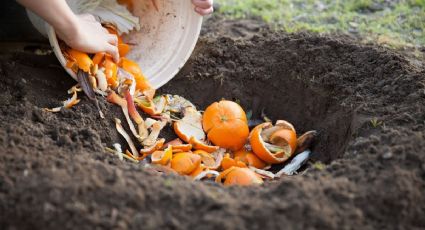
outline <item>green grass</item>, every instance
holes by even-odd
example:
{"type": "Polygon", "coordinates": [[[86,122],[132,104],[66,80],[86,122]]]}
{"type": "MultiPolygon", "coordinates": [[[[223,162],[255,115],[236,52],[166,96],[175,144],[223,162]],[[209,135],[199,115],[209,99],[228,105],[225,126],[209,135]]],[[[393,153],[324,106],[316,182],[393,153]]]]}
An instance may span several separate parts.
{"type": "Polygon", "coordinates": [[[216,0],[220,5],[220,11],[226,15],[233,18],[259,17],[275,26],[276,28],[283,29],[288,32],[307,31],[311,31],[320,33],[339,32],[347,32],[360,35],[366,41],[371,41],[397,48],[406,47],[421,47],[425,46],[425,0],[216,0]]]}

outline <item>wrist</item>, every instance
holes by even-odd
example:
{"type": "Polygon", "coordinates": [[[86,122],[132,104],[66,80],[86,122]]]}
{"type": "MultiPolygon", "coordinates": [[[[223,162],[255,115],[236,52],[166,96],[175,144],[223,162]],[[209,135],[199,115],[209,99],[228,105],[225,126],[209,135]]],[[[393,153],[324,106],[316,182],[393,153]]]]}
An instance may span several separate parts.
{"type": "Polygon", "coordinates": [[[71,12],[64,17],[63,17],[61,21],[55,26],[53,25],[59,38],[69,45],[71,45],[76,42],[79,32],[79,28],[78,17],[72,12],[71,12]]]}

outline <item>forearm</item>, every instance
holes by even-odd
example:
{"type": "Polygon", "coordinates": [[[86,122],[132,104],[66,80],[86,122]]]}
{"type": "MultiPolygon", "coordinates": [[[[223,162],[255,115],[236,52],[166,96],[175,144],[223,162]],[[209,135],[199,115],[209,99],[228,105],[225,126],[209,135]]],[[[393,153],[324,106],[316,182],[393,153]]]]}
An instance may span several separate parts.
{"type": "Polygon", "coordinates": [[[61,33],[70,33],[68,34],[60,34],[65,37],[69,37],[71,33],[75,33],[77,29],[77,17],[72,11],[67,4],[65,0],[17,0],[17,2],[21,4],[35,13],[41,17],[56,29],[60,28],[61,33]]]}

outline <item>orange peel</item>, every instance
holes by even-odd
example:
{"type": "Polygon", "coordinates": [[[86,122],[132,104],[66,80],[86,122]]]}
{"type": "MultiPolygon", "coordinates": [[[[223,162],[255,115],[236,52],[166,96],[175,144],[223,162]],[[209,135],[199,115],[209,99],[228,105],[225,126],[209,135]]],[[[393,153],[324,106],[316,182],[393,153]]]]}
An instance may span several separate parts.
{"type": "Polygon", "coordinates": [[[141,91],[147,97],[152,100],[155,94],[155,90],[150,84],[147,79],[143,74],[141,69],[137,63],[126,58],[122,57],[119,62],[118,65],[126,71],[133,75],[136,82],[136,89],[141,91]]]}
{"type": "Polygon", "coordinates": [[[160,115],[163,112],[167,102],[165,96],[160,96],[155,98],[152,100],[147,99],[149,98],[134,98],[134,100],[138,106],[140,108],[146,113],[152,116],[160,115]]]}
{"type": "Polygon", "coordinates": [[[192,153],[199,155],[201,157],[201,161],[204,166],[208,169],[216,169],[219,167],[216,167],[216,159],[209,153],[203,150],[197,150],[192,153]]]}
{"type": "Polygon", "coordinates": [[[204,142],[199,140],[192,136],[189,141],[189,142],[193,147],[194,149],[199,150],[203,150],[209,153],[211,153],[218,150],[221,147],[209,145],[205,143],[204,142]]]}
{"type": "MultiPolygon", "coordinates": [[[[266,122],[257,126],[251,131],[249,139],[253,152],[262,160],[268,163],[275,164],[281,163],[285,161],[291,157],[293,151],[291,147],[287,144],[280,146],[273,145],[266,142],[264,139],[269,140],[273,132],[269,132],[271,128],[275,129],[272,125],[270,122],[266,122]],[[263,130],[266,130],[267,134],[263,133],[263,130]]],[[[276,129],[274,132],[275,132],[281,129],[276,129]]]]}
{"type": "Polygon", "coordinates": [[[291,148],[291,154],[293,154],[294,153],[297,146],[297,140],[296,133],[293,131],[289,129],[281,129],[271,134],[271,135],[269,139],[271,143],[278,146],[289,145],[291,148]]]}
{"type": "Polygon", "coordinates": [[[74,91],[73,96],[70,98],[64,101],[63,102],[63,107],[67,109],[68,109],[77,104],[80,102],[80,99],[77,99],[77,93],[78,92],[74,91]]]}
{"type": "Polygon", "coordinates": [[[151,157],[152,163],[157,164],[163,165],[165,166],[169,164],[172,159],[173,152],[172,151],[172,146],[170,146],[163,151],[156,151],[152,153],[151,157]]]}
{"type": "Polygon", "coordinates": [[[125,56],[129,53],[131,49],[130,45],[129,45],[125,43],[121,43],[117,45],[119,52],[120,57],[124,57],[125,56]]]}
{"type": "Polygon", "coordinates": [[[230,185],[250,186],[251,185],[259,185],[263,183],[263,181],[260,176],[259,176],[254,172],[247,168],[243,168],[235,167],[233,166],[228,169],[221,172],[219,176],[216,177],[215,181],[218,183],[222,183],[227,186],[230,185]]]}
{"type": "Polygon", "coordinates": [[[118,66],[113,61],[111,57],[107,56],[106,56],[102,66],[105,68],[104,73],[106,77],[108,84],[109,85],[113,88],[117,88],[119,84],[118,79],[117,73],[118,75],[118,66]]]}
{"type": "Polygon", "coordinates": [[[199,155],[188,152],[181,152],[183,153],[178,153],[173,155],[173,157],[171,161],[171,168],[177,172],[178,173],[184,175],[188,175],[198,168],[201,163],[201,158],[199,155]]]}
{"type": "Polygon", "coordinates": [[[225,154],[221,163],[221,166],[223,170],[229,169],[229,168],[233,167],[237,167],[246,168],[247,167],[245,163],[241,161],[237,160],[231,158],[229,154],[225,154]]]}
{"type": "Polygon", "coordinates": [[[192,149],[192,145],[190,144],[185,144],[180,140],[182,139],[177,138],[173,140],[166,143],[165,142],[164,148],[167,148],[169,146],[173,146],[173,152],[187,152],[191,150],[192,149]]]}
{"type": "Polygon", "coordinates": [[[202,128],[202,114],[194,108],[192,107],[186,107],[183,111],[184,115],[182,119],[175,121],[173,127],[175,132],[179,138],[188,143],[190,142],[190,138],[193,137],[197,139],[198,140],[204,140],[205,138],[205,134],[202,128]]]}
{"type": "Polygon", "coordinates": [[[244,162],[246,165],[260,169],[265,169],[263,168],[267,167],[267,164],[255,155],[252,151],[248,151],[244,148],[243,148],[235,152],[234,153],[234,159],[237,160],[244,162]]]}
{"type": "Polygon", "coordinates": [[[193,172],[188,175],[191,176],[193,178],[195,178],[205,170],[208,169],[202,164],[200,164],[193,172]]]}
{"type": "Polygon", "coordinates": [[[78,67],[80,69],[87,73],[91,73],[92,68],[94,65],[93,61],[92,60],[86,53],[72,49],[67,49],[66,52],[68,59],[69,57],[68,62],[73,63],[75,63],[78,67]]]}
{"type": "Polygon", "coordinates": [[[166,139],[162,138],[156,141],[154,145],[145,148],[140,150],[139,153],[143,155],[143,154],[147,154],[147,155],[151,154],[156,151],[161,149],[163,146],[165,142],[165,140],[166,139]]]}

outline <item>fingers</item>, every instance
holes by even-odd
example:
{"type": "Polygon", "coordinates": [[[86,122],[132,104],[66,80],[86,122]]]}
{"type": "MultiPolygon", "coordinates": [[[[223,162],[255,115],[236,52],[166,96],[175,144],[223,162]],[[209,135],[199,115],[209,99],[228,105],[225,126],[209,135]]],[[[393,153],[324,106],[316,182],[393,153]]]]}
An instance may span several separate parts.
{"type": "Polygon", "coordinates": [[[213,7],[207,8],[209,9],[204,9],[199,7],[195,7],[195,12],[196,12],[201,15],[203,16],[206,15],[211,14],[213,11],[213,7]]]}
{"type": "Polygon", "coordinates": [[[111,55],[116,63],[120,62],[119,61],[119,52],[117,46],[107,43],[105,51],[111,55]]]}
{"type": "Polygon", "coordinates": [[[192,2],[195,6],[200,8],[203,9],[208,9],[212,7],[213,5],[212,0],[192,0],[192,2]]]}

